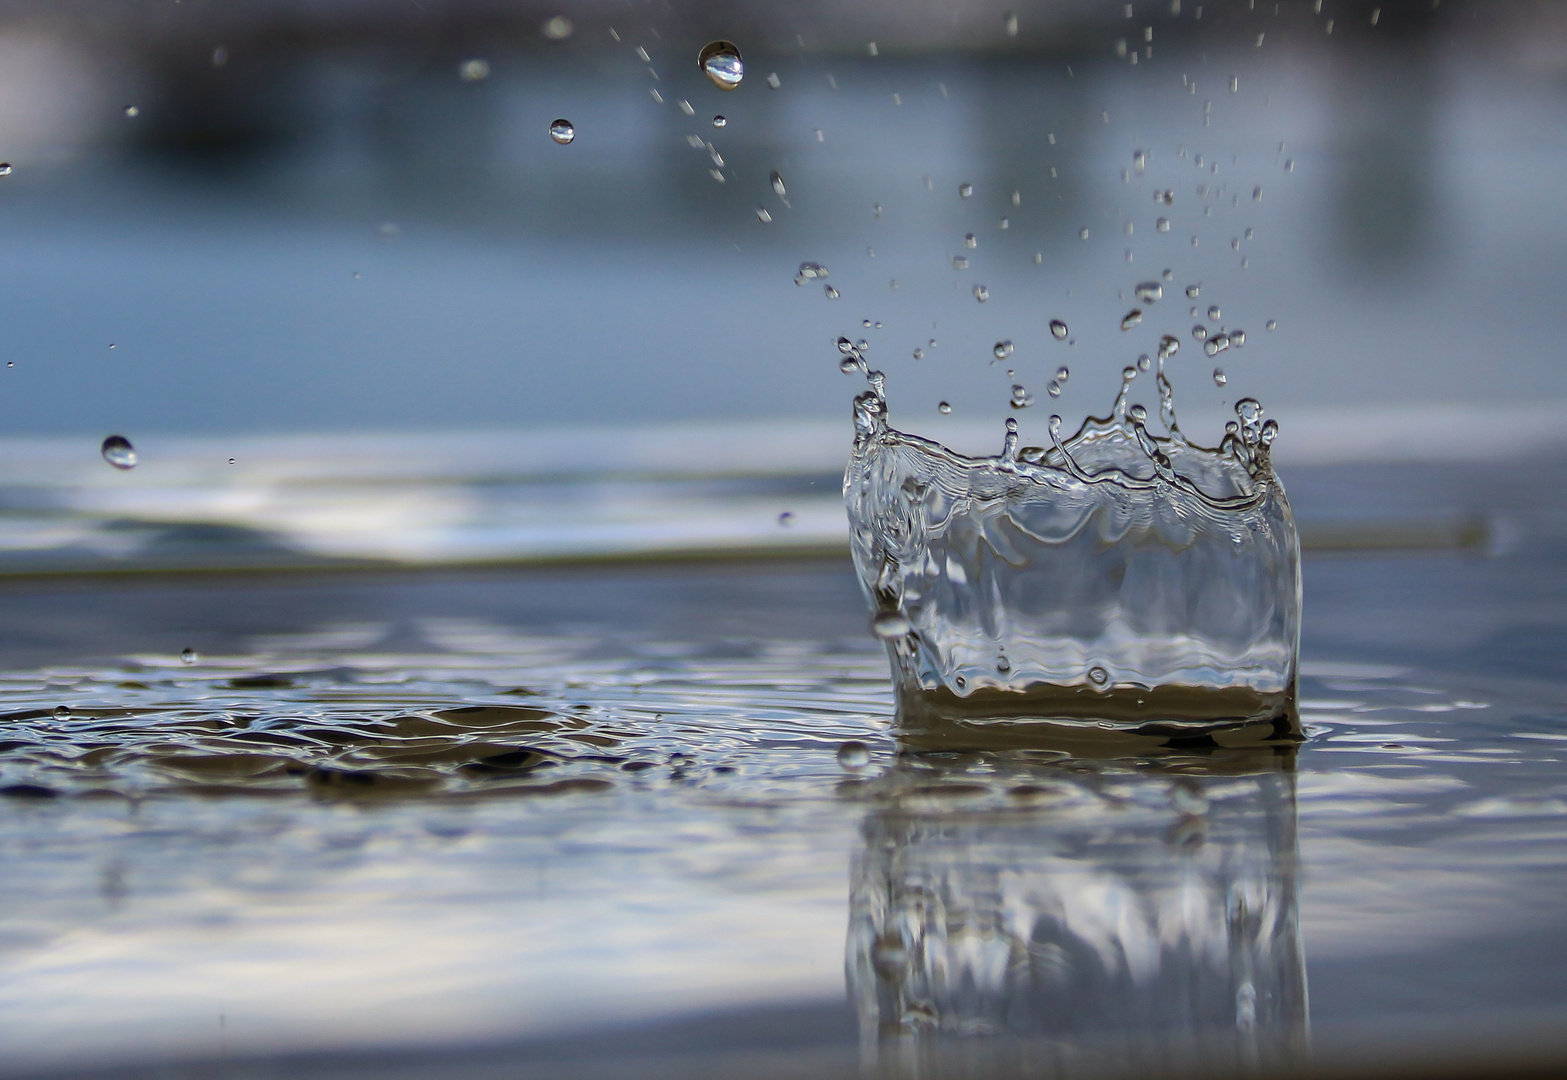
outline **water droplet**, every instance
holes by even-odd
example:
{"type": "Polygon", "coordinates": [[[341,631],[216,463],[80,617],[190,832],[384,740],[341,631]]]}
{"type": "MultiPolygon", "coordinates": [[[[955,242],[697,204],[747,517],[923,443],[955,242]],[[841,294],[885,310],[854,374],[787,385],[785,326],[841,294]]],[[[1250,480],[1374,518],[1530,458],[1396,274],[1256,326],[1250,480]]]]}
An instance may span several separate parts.
{"type": "Polygon", "coordinates": [[[53,708],[53,715],[55,719],[65,719],[71,717],[71,711],[69,707],[61,705],[53,708]]]}
{"type": "Polygon", "coordinates": [[[794,520],[795,515],[789,511],[784,511],[779,514],[777,520],[779,525],[783,527],[787,527],[792,525],[794,520]]]}
{"type": "Polygon", "coordinates": [[[236,463],[236,459],[231,457],[227,462],[229,465],[233,465],[236,463]]]}
{"type": "Polygon", "coordinates": [[[1156,231],[1162,233],[1166,233],[1170,231],[1171,224],[1167,218],[1160,217],[1156,219],[1156,231]]]}
{"type": "Polygon", "coordinates": [[[964,256],[959,255],[952,257],[951,262],[952,268],[956,271],[963,271],[969,268],[969,260],[964,256]]]}
{"type": "Polygon", "coordinates": [[[865,768],[871,760],[869,747],[865,743],[855,740],[850,740],[842,743],[838,749],[836,757],[839,765],[846,770],[854,771],[865,768]]]}
{"type": "Polygon", "coordinates": [[[775,72],[769,74],[765,80],[770,89],[776,90],[781,87],[781,81],[777,73],[775,72]]]}
{"type": "Polygon", "coordinates": [[[1004,16],[1004,31],[1007,37],[1014,38],[1018,35],[1018,19],[1016,13],[1012,12],[1007,12],[1004,16]]]}
{"type": "Polygon", "coordinates": [[[1146,421],[1147,415],[1147,410],[1142,404],[1135,404],[1129,409],[1129,414],[1132,419],[1139,423],[1146,421]]]}
{"type": "Polygon", "coordinates": [[[559,118],[552,122],[549,128],[550,137],[557,143],[563,145],[569,144],[574,140],[575,134],[573,124],[564,118],[559,118]]]}
{"type": "Polygon", "coordinates": [[[140,110],[138,106],[132,104],[124,106],[124,115],[128,118],[137,118],[140,114],[140,110]]]}
{"type": "Polygon", "coordinates": [[[794,280],[797,286],[803,285],[807,280],[826,279],[829,275],[828,269],[818,263],[806,261],[800,264],[794,280]]]}
{"type": "Polygon", "coordinates": [[[765,207],[756,206],[756,216],[759,222],[764,223],[770,223],[772,220],[772,216],[765,207]]]}
{"type": "Polygon", "coordinates": [[[870,347],[869,342],[862,338],[856,343],[855,348],[862,353],[868,351],[870,347]]]}
{"type": "Polygon", "coordinates": [[[1227,383],[1227,376],[1221,367],[1215,367],[1212,375],[1215,386],[1224,387],[1227,383]]]}
{"type": "Polygon", "coordinates": [[[1265,324],[1265,330],[1270,331],[1274,331],[1277,327],[1277,320],[1270,319],[1265,324]]]}
{"type": "Polygon", "coordinates": [[[1142,310],[1134,308],[1125,315],[1121,321],[1120,326],[1123,331],[1129,330],[1137,325],[1142,321],[1143,315],[1142,310]]]}
{"type": "Polygon", "coordinates": [[[976,285],[973,290],[973,294],[977,302],[984,303],[989,299],[989,292],[987,287],[983,285],[976,285]]]}
{"type": "Polygon", "coordinates": [[[7,162],[0,162],[0,176],[9,176],[13,167],[7,162]]]}
{"type": "Polygon", "coordinates": [[[852,356],[846,357],[840,361],[840,371],[845,374],[853,374],[858,370],[860,362],[852,356]]]}
{"type": "Polygon", "coordinates": [[[869,319],[863,319],[862,322],[862,327],[867,329],[872,327],[872,321],[869,319]]]}
{"type": "Polygon", "coordinates": [[[111,435],[103,440],[100,450],[102,456],[105,461],[120,470],[128,470],[134,468],[138,460],[136,452],[129,440],[119,435],[111,435]]]}
{"type": "Polygon", "coordinates": [[[824,134],[822,129],[814,129],[814,134],[817,142],[824,142],[824,134]]]}
{"type": "Polygon", "coordinates": [[[1007,230],[1010,226],[1010,220],[1006,216],[999,219],[999,228],[1002,230],[1007,230]]]}
{"type": "Polygon", "coordinates": [[[715,115],[712,120],[712,125],[716,128],[724,128],[727,124],[727,119],[722,115],[715,115]]]}
{"type": "Polygon", "coordinates": [[[1103,667],[1095,666],[1088,670],[1087,675],[1090,681],[1097,685],[1102,686],[1109,681],[1109,674],[1103,667]]]}
{"type": "Polygon", "coordinates": [[[743,79],[744,65],[738,48],[731,42],[724,40],[713,40],[702,48],[698,57],[698,66],[714,85],[722,91],[732,91],[738,87],[743,79]]]}
{"type": "Polygon", "coordinates": [[[180,657],[181,661],[186,664],[192,664],[196,663],[199,657],[196,651],[190,648],[186,648],[181,652],[180,657]]]}
{"type": "Polygon", "coordinates": [[[1187,297],[1195,299],[1200,295],[1200,286],[1196,284],[1191,284],[1186,287],[1185,292],[1187,297]]]}
{"type": "Polygon", "coordinates": [[[1287,172],[1293,172],[1294,164],[1293,159],[1286,159],[1284,166],[1284,170],[1287,172]]]}
{"type": "Polygon", "coordinates": [[[952,411],[952,406],[946,401],[939,402],[937,407],[939,412],[944,415],[950,414],[952,411]]]}
{"type": "Polygon", "coordinates": [[[1205,326],[1199,324],[1193,326],[1191,333],[1194,340],[1201,341],[1205,340],[1208,332],[1205,326]]]}
{"type": "Polygon", "coordinates": [[[216,68],[222,68],[227,64],[229,57],[227,49],[221,45],[214,48],[211,58],[212,65],[216,68]]]}
{"type": "Polygon", "coordinates": [[[1139,371],[1147,372],[1151,366],[1151,360],[1147,353],[1139,354],[1136,365],[1139,371]]]}
{"type": "Polygon", "coordinates": [[[960,198],[967,199],[973,194],[973,184],[966,182],[960,184],[958,190],[960,198]]]}
{"type": "Polygon", "coordinates": [[[839,292],[832,284],[828,283],[824,285],[824,294],[828,300],[835,300],[839,298],[839,292]]]}
{"type": "Polygon", "coordinates": [[[1012,665],[1009,659],[1003,654],[998,656],[995,667],[998,673],[1005,675],[1011,671],[1012,665]]]}
{"type": "Polygon", "coordinates": [[[1244,346],[1246,339],[1246,334],[1244,330],[1240,329],[1236,329],[1229,332],[1228,336],[1230,344],[1234,347],[1239,348],[1244,346]]]}
{"type": "Polygon", "coordinates": [[[1146,153],[1143,150],[1139,149],[1134,151],[1132,160],[1135,172],[1140,175],[1145,171],[1147,159],[1146,153]]]}
{"type": "Polygon", "coordinates": [[[545,21],[542,29],[546,38],[555,41],[565,40],[572,35],[574,28],[572,21],[563,15],[558,15],[545,21]]]}
{"type": "Polygon", "coordinates": [[[1061,387],[1058,381],[1052,380],[1047,386],[1046,390],[1048,395],[1053,398],[1059,397],[1061,393],[1061,387]]]}
{"type": "Polygon", "coordinates": [[[924,355],[924,352],[922,348],[916,347],[913,351],[912,355],[914,359],[922,359],[924,355]]]}
{"type": "Polygon", "coordinates": [[[1233,76],[1230,80],[1229,86],[1231,93],[1238,92],[1238,76],[1233,76]]]}
{"type": "Polygon", "coordinates": [[[786,192],[784,181],[779,172],[774,171],[770,173],[770,181],[772,188],[777,195],[781,198],[785,196],[786,192]]]}
{"type": "MultiPolygon", "coordinates": [[[[694,116],[695,110],[687,100],[681,99],[678,104],[681,111],[688,116],[694,116]]],[[[702,140],[696,135],[688,135],[687,138],[689,143],[694,147],[701,147],[703,144],[702,140]]]]}
{"type": "Polygon", "coordinates": [[[1049,328],[1052,335],[1058,340],[1062,340],[1066,338],[1069,332],[1067,324],[1063,321],[1059,319],[1052,319],[1049,323],[1049,328]]]}
{"type": "Polygon", "coordinates": [[[484,59],[474,58],[462,62],[459,66],[459,76],[461,80],[468,82],[479,82],[485,80],[490,75],[490,65],[484,59]]]}
{"type": "Polygon", "coordinates": [[[1089,239],[1089,229],[1086,227],[1080,227],[1079,234],[1080,239],[1085,240],[1089,239]]]}
{"type": "Polygon", "coordinates": [[[1068,381],[1070,374],[1069,369],[1065,366],[1060,366],[1055,373],[1055,379],[1059,382],[1064,383],[1068,381]]]}
{"type": "Polygon", "coordinates": [[[1218,305],[1211,305],[1207,310],[1207,315],[1210,320],[1217,320],[1221,318],[1221,311],[1218,305]]]}
{"type": "Polygon", "coordinates": [[[997,360],[1007,359],[1014,351],[1013,343],[1009,340],[1005,340],[996,343],[993,348],[993,354],[997,360]]]}
{"type": "Polygon", "coordinates": [[[1020,385],[1015,384],[1011,387],[1010,404],[1013,409],[1022,409],[1033,405],[1033,395],[1020,385]]]}
{"type": "Polygon", "coordinates": [[[1157,282],[1144,282],[1138,284],[1134,291],[1137,299],[1141,302],[1150,304],[1156,302],[1162,298],[1162,285],[1157,282]]]}
{"type": "Polygon", "coordinates": [[[885,640],[901,637],[908,634],[912,628],[908,619],[901,612],[894,611],[878,613],[871,621],[871,629],[874,635],[885,640]]]}
{"type": "Polygon", "coordinates": [[[977,238],[972,232],[965,235],[964,241],[965,247],[971,250],[975,249],[977,246],[977,238]]]}

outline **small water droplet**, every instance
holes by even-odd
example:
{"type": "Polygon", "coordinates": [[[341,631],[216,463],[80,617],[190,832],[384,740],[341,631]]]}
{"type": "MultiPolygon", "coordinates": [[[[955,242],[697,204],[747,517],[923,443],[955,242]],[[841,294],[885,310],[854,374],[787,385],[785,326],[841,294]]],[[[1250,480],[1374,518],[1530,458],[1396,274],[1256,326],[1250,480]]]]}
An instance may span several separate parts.
{"type": "Polygon", "coordinates": [[[741,84],[744,74],[744,64],[737,46],[726,40],[713,40],[699,51],[698,62],[699,68],[717,88],[723,91],[733,91],[741,84]]]}
{"type": "Polygon", "coordinates": [[[913,351],[912,355],[914,359],[922,359],[924,355],[924,352],[922,348],[916,347],[913,351]]]}
{"type": "Polygon", "coordinates": [[[727,124],[727,119],[722,115],[715,115],[712,120],[712,126],[715,128],[724,128],[727,124]]]}
{"type": "Polygon", "coordinates": [[[783,178],[780,173],[773,170],[770,174],[770,181],[772,188],[777,195],[781,198],[786,195],[786,190],[783,178]]]}
{"type": "Polygon", "coordinates": [[[965,235],[964,244],[966,248],[972,250],[977,247],[977,239],[974,233],[969,233],[965,235]]]}
{"type": "Polygon", "coordinates": [[[124,106],[124,115],[128,118],[137,118],[140,114],[140,110],[138,106],[132,104],[124,106]]]}
{"type": "Polygon", "coordinates": [[[1230,80],[1229,86],[1231,93],[1238,92],[1238,76],[1233,76],[1230,80]]]}
{"type": "Polygon", "coordinates": [[[950,414],[952,411],[952,406],[946,401],[939,402],[937,407],[939,412],[944,415],[950,414]]]}
{"type": "Polygon", "coordinates": [[[1227,376],[1221,367],[1215,367],[1212,374],[1215,385],[1222,387],[1227,384],[1227,376]]]}
{"type": "Polygon", "coordinates": [[[1134,151],[1132,159],[1134,171],[1139,175],[1145,172],[1147,160],[1147,155],[1143,150],[1139,149],[1134,151]]]}
{"type": "Polygon", "coordinates": [[[1207,310],[1207,315],[1210,320],[1217,320],[1221,318],[1221,311],[1218,305],[1211,305],[1207,310]]]}
{"type": "Polygon", "coordinates": [[[55,719],[68,719],[72,714],[70,708],[61,704],[53,709],[53,715],[55,719]]]}
{"type": "Polygon", "coordinates": [[[1062,391],[1059,381],[1052,380],[1047,386],[1046,391],[1049,396],[1053,398],[1059,397],[1062,391]]]}
{"type": "Polygon", "coordinates": [[[1010,228],[1010,220],[1006,217],[999,218],[999,229],[1006,230],[1010,228]]]}
{"type": "Polygon", "coordinates": [[[1015,384],[1011,387],[1010,404],[1013,409],[1022,409],[1033,405],[1033,395],[1020,385],[1015,384]]]}
{"type": "Polygon", "coordinates": [[[1286,159],[1284,166],[1284,171],[1289,172],[1293,172],[1294,164],[1293,159],[1286,159]]]}
{"type": "Polygon", "coordinates": [[[828,283],[824,285],[824,294],[828,300],[835,300],[839,298],[839,292],[832,284],[828,283]]]}
{"type": "Polygon", "coordinates": [[[1097,685],[1102,686],[1109,681],[1109,674],[1103,667],[1095,666],[1088,670],[1087,675],[1090,681],[1097,685]]]}
{"type": "Polygon", "coordinates": [[[196,663],[199,658],[197,653],[194,649],[186,648],[181,652],[180,657],[181,661],[187,665],[196,663]]]}
{"type": "Polygon", "coordinates": [[[106,462],[120,470],[128,470],[134,468],[138,462],[137,454],[129,440],[119,435],[111,435],[103,440],[100,450],[101,455],[106,462]]]}
{"type": "Polygon", "coordinates": [[[869,747],[865,743],[855,740],[849,740],[842,743],[838,749],[836,757],[839,765],[846,770],[855,771],[865,768],[869,764],[871,759],[869,747]]]}
{"type": "Polygon", "coordinates": [[[1089,239],[1089,229],[1086,227],[1080,227],[1079,234],[1080,239],[1085,240],[1089,239]]]}
{"type": "Polygon", "coordinates": [[[778,90],[781,86],[781,82],[780,78],[776,72],[769,74],[766,78],[766,83],[771,90],[778,90]]]}
{"type": "Polygon", "coordinates": [[[1156,302],[1162,298],[1162,285],[1157,282],[1144,282],[1138,284],[1134,290],[1136,298],[1141,302],[1149,304],[1156,302]]]}
{"type": "Polygon", "coordinates": [[[846,357],[840,361],[840,371],[845,374],[853,374],[858,370],[860,362],[852,356],[846,357]]]}
{"type": "Polygon", "coordinates": [[[806,261],[800,264],[794,280],[797,286],[802,286],[807,280],[826,279],[829,275],[828,269],[818,263],[806,261]]]}
{"type": "Polygon", "coordinates": [[[479,82],[487,79],[490,73],[490,65],[484,59],[474,58],[462,62],[459,67],[459,76],[462,81],[471,82],[479,82]]]}
{"type": "Polygon", "coordinates": [[[777,521],[780,526],[787,527],[793,524],[795,515],[789,511],[783,511],[778,516],[777,521]]]}
{"type": "Polygon", "coordinates": [[[574,141],[575,133],[573,125],[567,120],[563,118],[559,118],[552,122],[549,128],[550,137],[558,144],[565,145],[574,141]]]}
{"type": "Polygon", "coordinates": [[[1198,297],[1200,293],[1200,286],[1196,284],[1191,284],[1186,287],[1185,292],[1187,297],[1194,299],[1198,297]]]}
{"type": "Polygon", "coordinates": [[[1060,366],[1055,373],[1055,379],[1059,382],[1064,383],[1068,381],[1070,374],[1069,369],[1065,366],[1060,366]]]}
{"type": "Polygon", "coordinates": [[[1004,340],[996,343],[993,348],[993,354],[997,360],[1007,359],[1014,351],[1013,343],[1009,340],[1004,340]]]}
{"type": "Polygon", "coordinates": [[[970,263],[966,256],[957,255],[952,257],[951,262],[952,268],[956,271],[968,270],[970,263]]]}
{"type": "Polygon", "coordinates": [[[1129,330],[1137,325],[1142,321],[1143,315],[1142,310],[1134,308],[1123,317],[1120,324],[1122,330],[1125,331],[1129,330]]]}
{"type": "Polygon", "coordinates": [[[770,223],[772,220],[772,216],[766,208],[761,206],[756,206],[756,216],[759,222],[764,223],[770,223]]]}
{"type": "Polygon", "coordinates": [[[1012,665],[1009,659],[1003,654],[998,656],[995,667],[998,673],[1005,675],[1009,673],[1012,669],[1012,665]]]}
{"type": "Polygon", "coordinates": [[[967,199],[973,194],[973,184],[966,182],[960,184],[958,190],[960,198],[967,199]]]}
{"type": "Polygon", "coordinates": [[[565,40],[571,36],[574,30],[574,25],[570,19],[562,15],[557,15],[545,21],[542,28],[546,38],[555,41],[565,40]]]}
{"type": "Polygon", "coordinates": [[[1236,329],[1229,332],[1228,336],[1231,346],[1239,348],[1244,346],[1246,339],[1246,334],[1244,330],[1240,329],[1236,329]]]}
{"type": "Polygon", "coordinates": [[[1277,320],[1270,319],[1265,324],[1265,330],[1272,331],[1277,328],[1277,320]]]}
{"type": "Polygon", "coordinates": [[[1162,233],[1170,232],[1171,224],[1167,218],[1163,217],[1156,218],[1156,231],[1162,233]]]}
{"type": "Polygon", "coordinates": [[[912,628],[910,622],[901,612],[893,611],[877,613],[871,621],[871,629],[874,635],[885,640],[901,637],[909,633],[912,628]]]}
{"type": "Polygon", "coordinates": [[[9,176],[13,167],[7,162],[0,162],[0,176],[9,176]]]}
{"type": "Polygon", "coordinates": [[[983,285],[976,285],[973,290],[973,294],[977,302],[984,303],[989,299],[989,292],[987,287],[983,285]]]}
{"type": "MultiPolygon", "coordinates": [[[[682,99],[678,103],[680,109],[686,116],[694,116],[695,110],[687,100],[682,99]]],[[[698,147],[702,146],[702,141],[698,136],[692,135],[687,135],[688,140],[693,146],[698,147]]]]}
{"type": "Polygon", "coordinates": [[[1206,339],[1208,332],[1205,326],[1198,324],[1193,326],[1191,333],[1194,340],[1203,341],[1206,339]]]}
{"type": "Polygon", "coordinates": [[[1003,26],[1005,35],[1010,38],[1015,38],[1018,34],[1018,18],[1015,12],[1008,12],[1004,13],[1003,26]]]}
{"type": "Polygon", "coordinates": [[[1139,371],[1147,372],[1151,366],[1151,360],[1147,353],[1139,354],[1136,365],[1139,371]]]}
{"type": "Polygon", "coordinates": [[[1058,340],[1062,340],[1066,338],[1069,332],[1067,324],[1063,321],[1059,319],[1052,319],[1049,323],[1049,328],[1052,336],[1058,340]]]}
{"type": "Polygon", "coordinates": [[[233,465],[236,463],[236,459],[231,457],[227,462],[229,465],[233,465]]]}

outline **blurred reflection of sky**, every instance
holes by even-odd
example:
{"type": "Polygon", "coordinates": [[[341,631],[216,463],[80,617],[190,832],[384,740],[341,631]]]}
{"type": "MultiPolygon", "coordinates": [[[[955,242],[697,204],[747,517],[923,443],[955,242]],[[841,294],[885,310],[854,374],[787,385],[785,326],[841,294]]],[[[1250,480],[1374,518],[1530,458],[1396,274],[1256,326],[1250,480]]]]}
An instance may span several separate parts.
{"type": "Polygon", "coordinates": [[[5,393],[0,421],[11,433],[201,432],[500,427],[845,415],[850,387],[835,370],[834,336],[866,336],[890,378],[894,420],[939,435],[936,400],[999,425],[1011,381],[989,346],[1012,339],[1017,380],[1039,393],[1058,363],[1074,370],[1060,403],[1023,414],[1025,439],[1054,407],[1071,418],[1106,406],[1120,369],[1166,330],[1182,335],[1176,387],[1198,433],[1216,426],[1223,397],[1257,395],[1286,428],[1292,408],[1567,398],[1557,292],[1567,211],[1552,182],[1567,149],[1567,101],[1556,56],[1538,47],[1516,66],[1518,33],[1471,44],[1458,17],[1418,33],[1274,33],[1259,49],[1240,14],[1200,35],[1187,28],[1137,68],[1113,60],[1113,25],[1076,55],[756,55],[740,92],[720,95],[694,69],[695,43],[626,30],[617,45],[593,22],[558,54],[494,47],[488,81],[462,83],[453,64],[344,47],[272,52],[174,76],[103,62],[66,34],[11,31],[0,44],[44,72],[94,71],[93,77],[0,84],[0,122],[15,169],[0,188],[5,393]],[[1178,289],[1195,280],[1249,343],[1220,357],[1230,383],[1215,388],[1178,289]],[[1136,331],[1118,331],[1134,285],[1170,266],[1176,277],[1136,331]],[[803,259],[826,263],[842,300],[790,282],[803,259]],[[544,133],[557,114],[574,121],[578,140],[559,148],[544,133]],[[722,185],[688,135],[711,141],[726,162],[722,185]],[[22,122],[33,100],[56,120],[44,134],[22,122]],[[1135,148],[1149,152],[1148,174],[1120,181],[1135,148]],[[1049,338],[1049,317],[1068,321],[1076,346],[1049,338]],[[786,178],[788,208],[768,187],[772,169],[786,178]],[[1159,187],[1176,192],[1168,209],[1149,197],[1159,187]],[[631,50],[646,45],[657,81],[631,50]]]}

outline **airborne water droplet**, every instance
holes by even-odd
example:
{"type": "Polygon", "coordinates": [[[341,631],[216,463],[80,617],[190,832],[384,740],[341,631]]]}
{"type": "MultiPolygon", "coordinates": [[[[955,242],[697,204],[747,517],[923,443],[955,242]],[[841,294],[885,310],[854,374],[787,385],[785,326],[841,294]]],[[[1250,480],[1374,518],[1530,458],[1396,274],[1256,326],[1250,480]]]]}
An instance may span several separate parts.
{"type": "Polygon", "coordinates": [[[1055,373],[1055,379],[1059,382],[1064,383],[1068,381],[1070,374],[1069,369],[1065,366],[1060,366],[1055,373]]]}
{"type": "Polygon", "coordinates": [[[727,119],[722,115],[715,115],[712,121],[712,125],[716,128],[724,128],[727,123],[727,119]]]}
{"type": "Polygon", "coordinates": [[[1198,341],[1202,341],[1206,339],[1207,335],[1207,328],[1200,324],[1193,326],[1191,333],[1193,338],[1198,341]]]}
{"type": "Polygon", "coordinates": [[[133,104],[124,106],[124,115],[128,118],[135,118],[139,116],[140,110],[138,106],[133,104]]]}
{"type": "Polygon", "coordinates": [[[1277,320],[1270,319],[1265,324],[1265,330],[1272,331],[1277,328],[1277,320]]]}
{"type": "Polygon", "coordinates": [[[781,80],[777,73],[771,73],[766,77],[766,82],[770,89],[776,90],[781,87],[781,80]]]}
{"type": "Polygon", "coordinates": [[[1061,393],[1061,387],[1058,381],[1052,380],[1047,386],[1047,394],[1053,398],[1059,397],[1061,393]]]}
{"type": "Polygon", "coordinates": [[[1162,298],[1162,285],[1157,282],[1142,282],[1135,287],[1135,295],[1139,301],[1150,304],[1156,302],[1162,298]]]}
{"type": "Polygon", "coordinates": [[[1010,404],[1013,409],[1022,409],[1033,405],[1032,395],[1023,386],[1015,384],[1011,387],[1010,404]]]}
{"type": "Polygon", "coordinates": [[[712,41],[702,48],[698,57],[699,68],[717,88],[726,92],[736,89],[744,78],[744,64],[738,48],[731,42],[722,39],[712,41]]]}
{"type": "Polygon", "coordinates": [[[843,742],[838,749],[836,757],[839,765],[846,770],[854,771],[866,767],[870,762],[870,755],[869,746],[855,739],[843,742]]]}
{"type": "Polygon", "coordinates": [[[839,291],[829,283],[824,285],[824,293],[827,299],[831,300],[835,300],[839,298],[839,291]]]}
{"type": "Polygon", "coordinates": [[[1009,340],[1005,340],[996,343],[993,348],[993,354],[997,360],[1002,360],[1012,355],[1014,348],[1013,343],[1009,340]]]}
{"type": "Polygon", "coordinates": [[[1213,380],[1216,385],[1222,387],[1227,384],[1227,377],[1222,368],[1216,367],[1213,371],[1213,380]]]}
{"type": "Polygon", "coordinates": [[[7,162],[0,162],[0,176],[9,176],[13,167],[7,162]]]}
{"type": "Polygon", "coordinates": [[[181,661],[187,665],[196,663],[199,657],[196,651],[190,648],[186,648],[181,652],[180,657],[181,661]]]}
{"type": "Polygon", "coordinates": [[[103,440],[100,451],[104,461],[121,470],[131,470],[137,463],[137,454],[129,440],[119,435],[111,435],[103,440]]]}
{"type": "Polygon", "coordinates": [[[958,190],[960,198],[967,199],[973,194],[973,184],[966,182],[960,184],[958,190]]]}
{"type": "Polygon", "coordinates": [[[1133,152],[1133,166],[1136,173],[1140,175],[1145,171],[1147,159],[1147,155],[1144,151],[1139,149],[1133,152]]]}
{"type": "Polygon", "coordinates": [[[784,511],[779,514],[777,520],[779,525],[783,527],[787,527],[792,525],[794,520],[794,514],[789,511],[784,511]]]}
{"type": "Polygon", "coordinates": [[[952,406],[946,401],[939,402],[937,407],[939,412],[944,415],[950,414],[952,411],[952,406]]]}
{"type": "Polygon", "coordinates": [[[1156,231],[1162,233],[1167,233],[1170,229],[1171,225],[1168,219],[1164,217],[1160,217],[1156,219],[1156,231]]]}
{"type": "Polygon", "coordinates": [[[1067,336],[1069,331],[1066,323],[1059,319],[1052,319],[1049,323],[1049,328],[1052,336],[1059,340],[1064,340],[1067,336]]]}
{"type": "Polygon", "coordinates": [[[772,220],[772,216],[765,207],[757,206],[756,211],[757,220],[762,223],[770,223],[772,220]]]}
{"type": "Polygon", "coordinates": [[[915,347],[912,353],[913,359],[922,359],[924,354],[923,349],[918,347],[915,347]]]}
{"type": "Polygon", "coordinates": [[[550,137],[557,143],[563,145],[569,144],[574,140],[575,134],[573,125],[567,120],[563,118],[558,118],[550,124],[549,131],[550,137]]]}
{"type": "Polygon", "coordinates": [[[911,629],[911,625],[908,619],[900,612],[880,612],[871,620],[871,630],[876,636],[885,640],[901,637],[909,633],[911,629]]]}
{"type": "Polygon", "coordinates": [[[1120,326],[1123,331],[1129,330],[1137,325],[1142,321],[1143,315],[1142,310],[1134,308],[1125,315],[1121,321],[1120,326]]]}
{"type": "Polygon", "coordinates": [[[1129,414],[1132,419],[1139,423],[1146,421],[1147,415],[1146,407],[1140,404],[1134,404],[1129,410],[1129,414]]]}
{"type": "Polygon", "coordinates": [[[802,285],[809,280],[824,279],[830,276],[827,268],[818,263],[806,261],[800,264],[794,280],[797,286],[802,285]]]}
{"type": "Polygon", "coordinates": [[[777,195],[781,198],[785,196],[786,192],[784,181],[779,172],[774,171],[770,173],[770,181],[772,188],[777,195]]]}
{"type": "Polygon", "coordinates": [[[1208,319],[1217,320],[1221,318],[1221,311],[1218,305],[1211,305],[1207,310],[1208,319]]]}
{"type": "Polygon", "coordinates": [[[952,268],[956,271],[963,271],[969,268],[969,260],[964,256],[959,255],[952,257],[951,262],[952,268]]]}
{"type": "Polygon", "coordinates": [[[983,303],[989,299],[989,292],[987,287],[983,285],[976,285],[973,290],[973,295],[978,302],[983,303]]]}
{"type": "Polygon", "coordinates": [[[1228,335],[1230,344],[1234,347],[1238,348],[1244,346],[1246,339],[1246,334],[1244,330],[1240,329],[1230,331],[1228,335]]]}
{"type": "Polygon", "coordinates": [[[971,250],[975,249],[977,246],[977,239],[975,235],[971,233],[965,235],[964,241],[965,247],[971,250]]]}
{"type": "Polygon", "coordinates": [[[1089,237],[1089,230],[1086,226],[1079,229],[1079,238],[1086,241],[1089,237]]]}
{"type": "Polygon", "coordinates": [[[1196,284],[1191,284],[1186,287],[1186,297],[1196,299],[1200,293],[1200,286],[1196,284]]]}

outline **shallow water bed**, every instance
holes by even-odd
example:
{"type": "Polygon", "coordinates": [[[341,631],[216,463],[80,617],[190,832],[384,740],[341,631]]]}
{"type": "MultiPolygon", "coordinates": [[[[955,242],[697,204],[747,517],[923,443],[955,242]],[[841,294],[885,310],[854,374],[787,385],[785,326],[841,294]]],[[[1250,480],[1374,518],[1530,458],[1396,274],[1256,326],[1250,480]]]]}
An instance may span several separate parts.
{"type": "Polygon", "coordinates": [[[893,696],[846,560],[492,574],[127,581],[84,590],[58,582],[6,586],[0,817],[0,1054],[10,1075],[175,1060],[221,1062],[246,1075],[317,1068],[568,1075],[613,1068],[721,1073],[738,1059],[802,1072],[916,1064],[923,1055],[1008,1053],[1065,1075],[1110,1063],[1287,1061],[1364,1043],[1547,1024],[1567,1008],[1557,901],[1565,884],[1567,688],[1554,650],[1567,568],[1543,542],[1507,559],[1453,556],[1307,559],[1302,748],[1086,760],[1047,748],[981,754],[901,753],[888,731],[893,696]],[[45,665],[21,642],[60,641],[45,665]]]}

